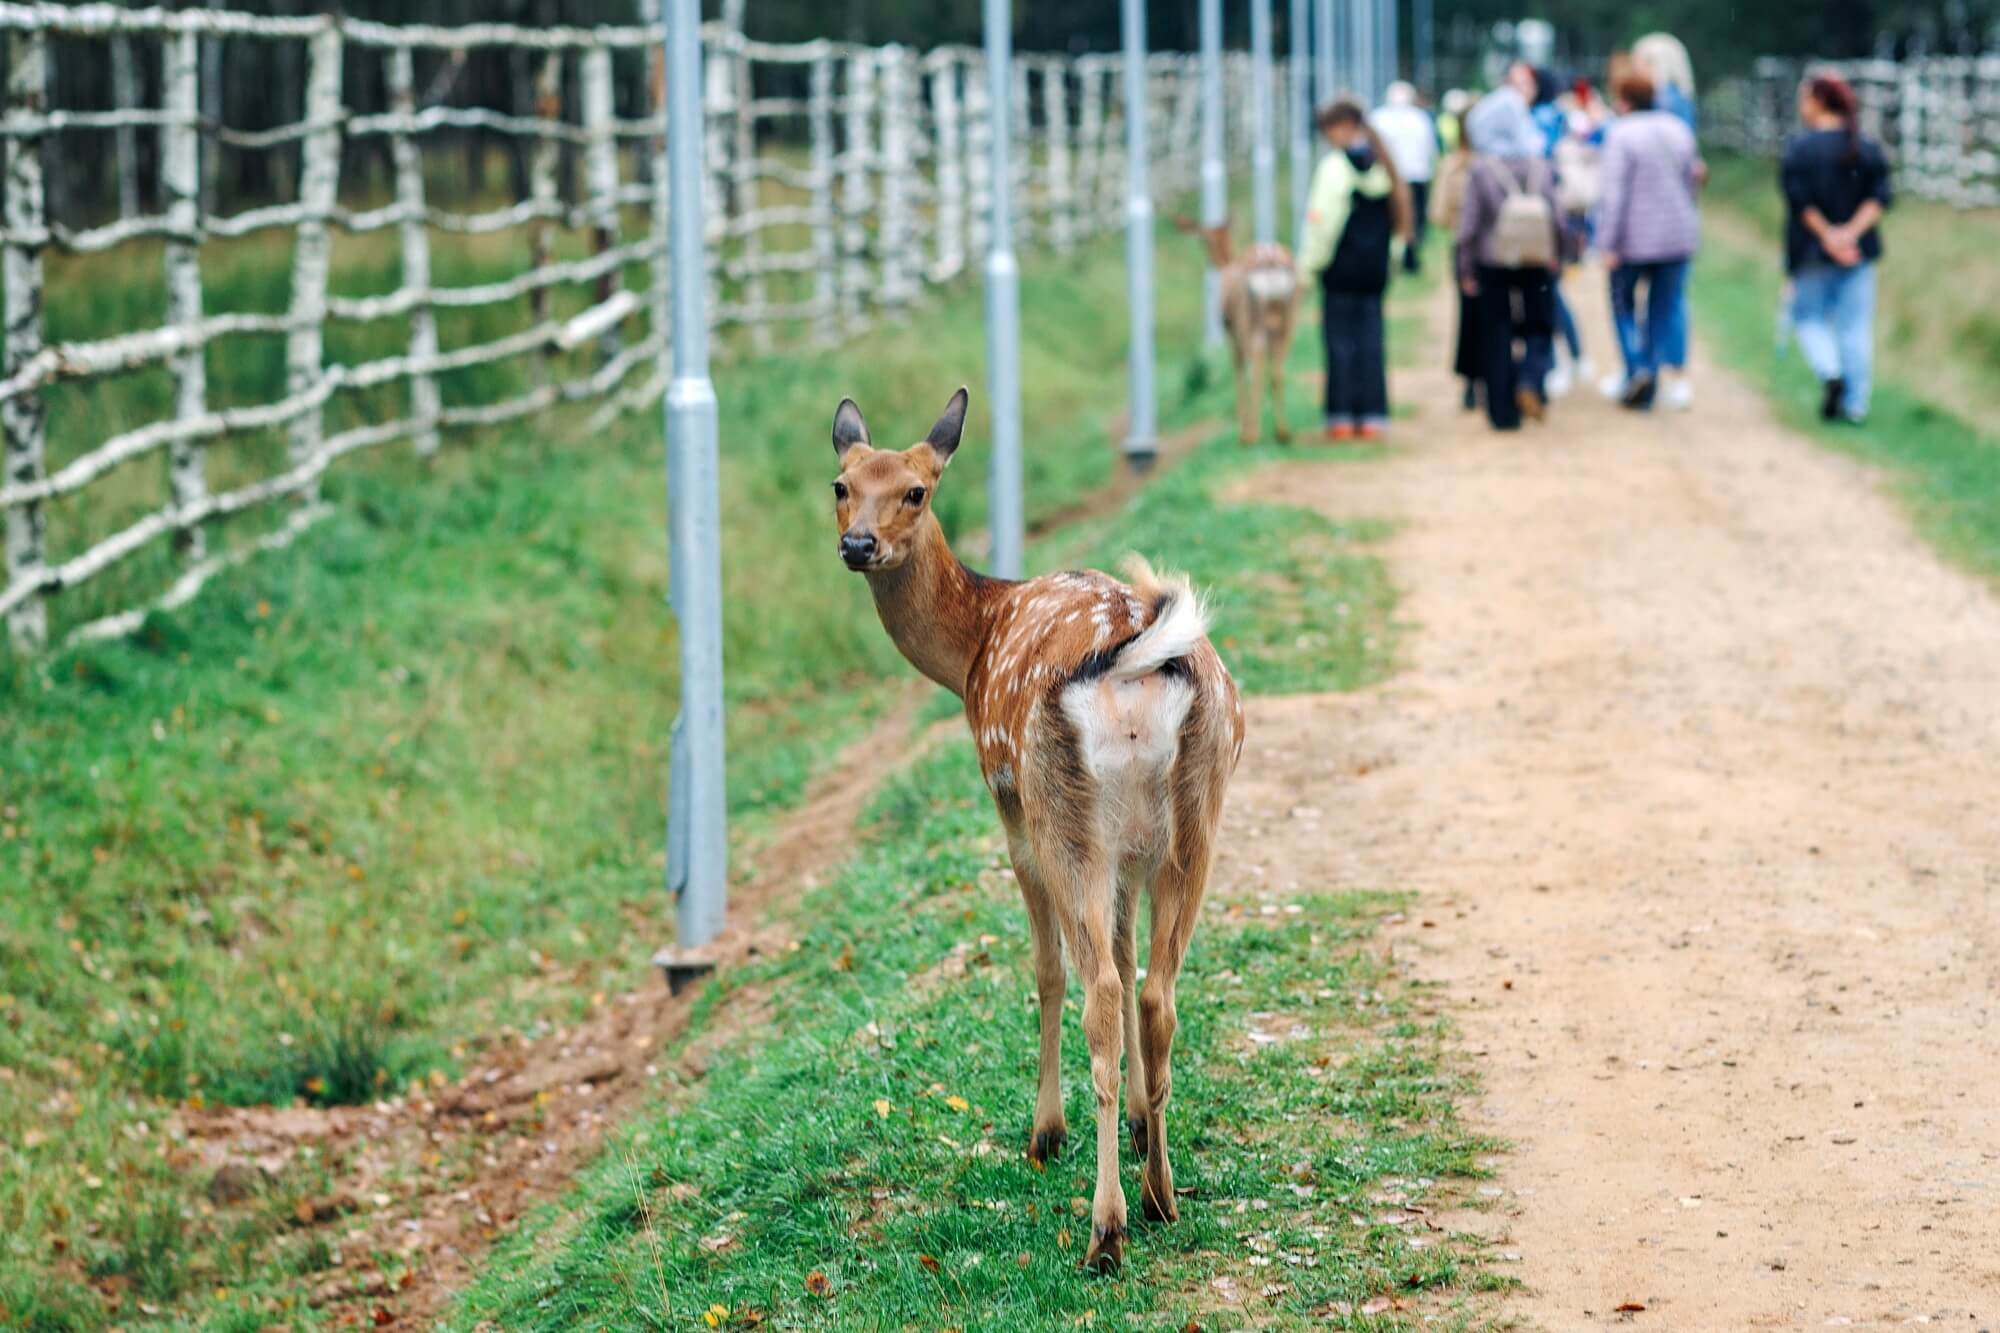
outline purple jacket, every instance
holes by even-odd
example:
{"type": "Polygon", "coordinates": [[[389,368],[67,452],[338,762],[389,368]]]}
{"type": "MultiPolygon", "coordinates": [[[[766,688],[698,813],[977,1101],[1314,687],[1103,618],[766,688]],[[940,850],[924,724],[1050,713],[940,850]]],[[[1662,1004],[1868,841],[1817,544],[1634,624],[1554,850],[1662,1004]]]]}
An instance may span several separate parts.
{"type": "Polygon", "coordinates": [[[1603,190],[1596,220],[1595,245],[1623,262],[1643,263],[1687,259],[1698,249],[1699,230],[1695,199],[1696,142],[1686,123],[1668,111],[1631,112],[1613,121],[1606,131],[1602,156],[1603,190]]]}

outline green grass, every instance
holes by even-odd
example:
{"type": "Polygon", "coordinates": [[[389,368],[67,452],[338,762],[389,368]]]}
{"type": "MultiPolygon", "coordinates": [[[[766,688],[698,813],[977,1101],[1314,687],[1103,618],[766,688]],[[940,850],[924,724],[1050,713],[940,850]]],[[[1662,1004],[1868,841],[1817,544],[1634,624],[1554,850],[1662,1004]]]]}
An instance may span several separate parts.
{"type": "MultiPolygon", "coordinates": [[[[201,1179],[162,1138],[160,1124],[179,1102],[360,1101],[423,1073],[461,1069],[483,1036],[582,1013],[592,992],[629,985],[670,930],[660,879],[667,738],[676,695],[657,419],[648,412],[589,437],[571,417],[478,437],[425,470],[397,449],[328,478],[338,514],[289,552],[255,561],[132,639],[0,666],[0,1195],[0,1303],[18,1322],[89,1327],[112,1314],[88,1286],[145,1268],[155,1294],[282,1286],[269,1220],[205,1213],[201,1179]],[[182,1219],[169,1233],[154,1224],[163,1206],[182,1219]]],[[[857,395],[884,436],[920,434],[953,386],[984,378],[978,289],[964,285],[934,295],[914,316],[829,350],[720,367],[731,801],[740,828],[752,828],[795,796],[817,761],[870,722],[885,695],[873,683],[902,672],[860,584],[832,558],[828,420],[842,393],[857,395]]],[[[1026,271],[1029,513],[1044,513],[1110,475],[1104,420],[1116,409],[1124,359],[1119,243],[1114,236],[1026,271]]],[[[1198,316],[1198,255],[1162,238],[1161,333],[1168,346],[1189,338],[1198,316]]],[[[959,532],[983,522],[982,468],[961,468],[939,512],[959,532]]]]}
{"type": "Polygon", "coordinates": [[[879,794],[866,848],[837,881],[802,904],[800,949],[782,961],[732,974],[702,998],[706,1011],[739,1002],[750,987],[773,994],[768,1040],[720,1060],[700,1087],[628,1129],[567,1202],[505,1242],[451,1320],[455,1328],[570,1329],[727,1327],[1044,1329],[1070,1327],[1391,1327],[1402,1321],[1360,1313],[1372,1300],[1470,1288],[1469,1260],[1395,1206],[1431,1197],[1436,1181],[1474,1176],[1480,1145],[1452,1119],[1454,1084],[1436,1026],[1414,1019],[1366,938],[1397,897],[1374,893],[1313,894],[1285,908],[1218,889],[1188,958],[1169,1120],[1184,1216],[1170,1228],[1139,1222],[1120,1278],[1096,1281],[1076,1271],[1089,1224],[1091,1106],[1078,1048],[1074,986],[1065,1017],[1072,1151],[1039,1172],[1023,1159],[1034,1086],[1035,1010],[1020,911],[967,744],[938,748],[879,794]]]}
{"type": "Polygon", "coordinates": [[[1918,202],[1898,205],[1885,224],[1887,255],[1879,271],[1883,291],[1877,331],[1878,373],[1869,420],[1861,426],[1823,424],[1817,417],[1818,386],[1794,347],[1782,356],[1773,351],[1772,328],[1783,275],[1775,229],[1781,219],[1765,165],[1726,160],[1717,165],[1712,198],[1736,224],[1710,228],[1694,277],[1693,308],[1698,322],[1719,351],[1718,360],[1746,374],[1770,394],[1786,424],[1830,446],[1886,468],[1922,532],[1953,558],[1989,578],[2000,577],[2000,437],[1953,409],[1959,383],[1981,384],[1984,393],[2000,382],[2000,344],[1971,335],[1937,337],[1957,321],[1991,319],[1991,304],[1969,311],[1967,293],[1993,289],[1994,267],[1982,248],[1990,223],[1977,214],[1960,214],[1918,202]],[[1912,318],[1927,326],[1918,348],[1912,350],[1912,318]]]}

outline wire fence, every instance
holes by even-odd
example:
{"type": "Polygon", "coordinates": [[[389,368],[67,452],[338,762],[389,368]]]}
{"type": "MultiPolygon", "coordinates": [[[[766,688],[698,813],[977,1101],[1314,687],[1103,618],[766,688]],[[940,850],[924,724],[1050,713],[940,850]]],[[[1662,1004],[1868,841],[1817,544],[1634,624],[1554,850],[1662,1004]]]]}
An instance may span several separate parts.
{"type": "Polygon", "coordinates": [[[1796,126],[1796,96],[1801,77],[1820,68],[1838,73],[1855,87],[1862,105],[1861,129],[1882,143],[1894,165],[1899,189],[1961,208],[2000,207],[2000,53],[1981,56],[1917,56],[1898,61],[1803,62],[1776,58],[1759,59],[1751,76],[1719,86],[1706,100],[1704,134],[1720,144],[1756,156],[1775,156],[1796,126]]]}
{"type": "MultiPolygon", "coordinates": [[[[0,510],[7,526],[0,608],[17,649],[130,633],[153,611],[185,604],[216,571],[286,543],[330,513],[321,482],[336,463],[400,441],[429,457],[447,432],[511,422],[567,404],[594,403],[594,422],[659,399],[667,347],[666,180],[655,164],[664,128],[659,29],[388,25],[329,16],[271,18],[232,12],[0,3],[5,72],[0,391],[0,510]],[[104,299],[92,262],[112,251],[160,256],[160,322],[58,342],[49,326],[104,299]],[[116,216],[91,226],[51,215],[49,175],[89,143],[110,136],[119,163],[116,216]],[[246,131],[218,122],[216,83],[245,69],[301,70],[297,122],[246,131]],[[157,79],[114,78],[120,99],[156,84],[158,105],[65,109],[51,98],[54,55],[96,60],[119,48],[157,79]],[[211,267],[241,268],[241,246],[289,242],[288,283],[267,308],[215,310],[211,267]],[[501,47],[531,78],[529,105],[513,110],[451,102],[452,63],[501,47]],[[222,152],[281,153],[290,197],[225,211],[214,186],[222,152]],[[98,437],[92,397],[110,377],[161,376],[158,416],[98,437]],[[58,596],[123,567],[111,604],[70,615],[58,596]],[[498,142],[514,150],[510,190],[485,192],[482,153],[498,142]],[[476,162],[449,207],[436,196],[445,160],[476,162]],[[164,485],[136,474],[136,463],[163,458],[164,485]],[[262,357],[273,372],[261,381],[238,371],[262,357]],[[156,182],[125,179],[144,161],[156,164],[156,182]],[[480,280],[439,282],[442,267],[480,280]],[[125,140],[157,135],[150,155],[125,140]]],[[[990,135],[1013,135],[1020,242],[1061,251],[1123,219],[1122,82],[1115,56],[1023,56],[1008,106],[995,111],[972,49],[762,44],[714,24],[703,32],[705,221],[709,320],[755,352],[785,337],[828,344],[908,309],[927,287],[959,277],[985,248],[990,135]]],[[[1185,192],[1198,177],[1198,72],[1191,56],[1152,57],[1147,90],[1156,194],[1185,192]]],[[[1248,56],[1226,60],[1228,132],[1248,141],[1248,56]]],[[[106,280],[130,281],[131,260],[106,280]]]]}

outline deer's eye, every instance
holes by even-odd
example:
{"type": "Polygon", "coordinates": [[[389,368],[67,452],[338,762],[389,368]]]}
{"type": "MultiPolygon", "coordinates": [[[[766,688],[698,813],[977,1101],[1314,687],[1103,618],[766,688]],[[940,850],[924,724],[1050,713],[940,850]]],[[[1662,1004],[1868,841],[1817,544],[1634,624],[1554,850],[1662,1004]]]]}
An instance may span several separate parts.
{"type": "Polygon", "coordinates": [[[912,506],[919,506],[924,502],[927,493],[924,487],[918,486],[908,490],[904,498],[906,503],[912,506]]]}
{"type": "Polygon", "coordinates": [[[834,496],[838,502],[845,502],[849,496],[849,490],[845,483],[840,481],[835,481],[832,486],[834,496]]]}

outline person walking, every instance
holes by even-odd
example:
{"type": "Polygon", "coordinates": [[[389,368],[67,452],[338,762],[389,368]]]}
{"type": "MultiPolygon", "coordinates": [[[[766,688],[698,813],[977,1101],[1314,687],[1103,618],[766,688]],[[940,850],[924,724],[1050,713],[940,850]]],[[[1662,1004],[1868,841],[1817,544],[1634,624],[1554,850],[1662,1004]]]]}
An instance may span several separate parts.
{"type": "MultiPolygon", "coordinates": [[[[1656,108],[1678,118],[1697,136],[1696,85],[1687,49],[1680,40],[1667,32],[1653,32],[1640,37],[1633,45],[1624,72],[1643,75],[1654,87],[1656,108]]],[[[1670,409],[1685,410],[1693,405],[1693,384],[1683,368],[1662,374],[1658,396],[1660,404],[1670,409]]],[[[1685,347],[1689,339],[1691,323],[1688,288],[1684,283],[1671,310],[1674,341],[1685,347]]],[[[1697,156],[1695,171],[1697,193],[1707,179],[1707,164],[1697,156]]],[[[1622,396],[1624,384],[1621,380],[1612,396],[1622,396]]]]}
{"type": "Polygon", "coordinates": [[[1798,110],[1804,129],[1787,143],[1779,174],[1786,207],[1785,254],[1792,287],[1792,325],[1801,354],[1823,385],[1822,418],[1859,423],[1866,418],[1872,385],[1872,346],[1877,262],[1883,253],[1878,224],[1893,200],[1889,167],[1880,144],[1859,132],[1859,100],[1849,83],[1830,73],[1807,78],[1798,95],[1798,110]]]}
{"type": "MultiPolygon", "coordinates": [[[[1430,222],[1451,238],[1450,263],[1452,273],[1459,272],[1459,248],[1457,240],[1473,158],[1471,143],[1460,122],[1454,129],[1455,145],[1440,161],[1435,174],[1434,187],[1429,200],[1430,222]]],[[[1481,376],[1477,318],[1474,299],[1460,286],[1457,293],[1457,318],[1452,372],[1463,382],[1462,404],[1467,411],[1479,407],[1478,386],[1481,376]]]]}
{"type": "Polygon", "coordinates": [[[1553,173],[1545,156],[1546,140],[1529,111],[1533,74],[1528,71],[1525,82],[1514,78],[1482,99],[1467,116],[1466,130],[1477,153],[1469,172],[1457,239],[1458,278],[1464,294],[1473,299],[1487,414],[1495,430],[1518,430],[1523,416],[1541,420],[1546,408],[1546,379],[1553,360],[1554,281],[1560,266],[1561,241],[1553,173]]]}
{"type": "Polygon", "coordinates": [[[1596,226],[1596,244],[1609,274],[1613,319],[1628,373],[1619,400],[1628,408],[1651,409],[1663,373],[1683,370],[1687,357],[1687,329],[1678,317],[1690,262],[1698,243],[1698,217],[1695,200],[1698,157],[1693,134],[1679,117],[1655,107],[1656,90],[1650,80],[1636,73],[1625,76],[1613,91],[1621,115],[1607,128],[1603,148],[1603,190],[1596,226]],[[1640,287],[1646,288],[1643,317],[1638,304],[1640,287]]]}
{"type": "Polygon", "coordinates": [[[1299,261],[1301,276],[1320,285],[1325,361],[1324,421],[1328,440],[1380,439],[1389,417],[1382,300],[1388,284],[1392,236],[1410,240],[1410,197],[1385,146],[1357,101],[1341,100],[1322,107],[1315,121],[1332,150],[1319,161],[1310,188],[1304,240],[1299,261]]]}
{"type": "Polygon", "coordinates": [[[1387,88],[1384,105],[1371,114],[1370,121],[1410,193],[1412,234],[1403,251],[1402,267],[1413,275],[1420,271],[1428,198],[1438,156],[1439,138],[1438,127],[1429,111],[1419,104],[1415,87],[1406,81],[1396,81],[1387,88]]]}

